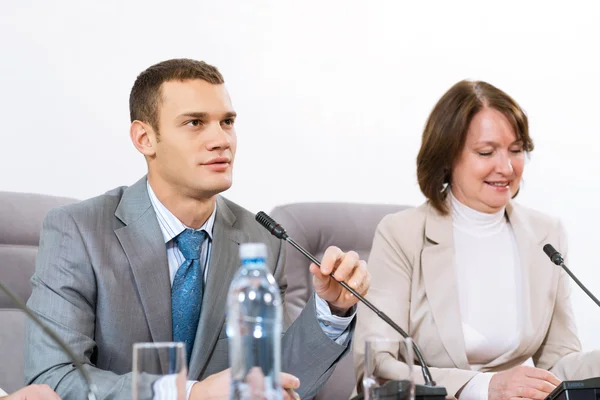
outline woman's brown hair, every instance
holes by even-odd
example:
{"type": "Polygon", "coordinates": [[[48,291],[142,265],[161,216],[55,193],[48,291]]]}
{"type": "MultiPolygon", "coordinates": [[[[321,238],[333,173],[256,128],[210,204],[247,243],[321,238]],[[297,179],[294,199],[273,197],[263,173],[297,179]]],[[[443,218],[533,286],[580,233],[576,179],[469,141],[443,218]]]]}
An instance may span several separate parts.
{"type": "Polygon", "coordinates": [[[501,90],[484,81],[470,81],[464,80],[457,83],[448,90],[437,103],[429,116],[423,133],[421,146],[417,159],[417,176],[420,189],[432,206],[443,215],[447,215],[449,210],[445,200],[447,195],[446,185],[451,183],[452,169],[462,151],[469,126],[474,116],[481,110],[486,107],[498,110],[508,119],[516,135],[517,139],[522,141],[524,152],[531,152],[535,146],[529,135],[527,116],[515,100],[501,90]]]}

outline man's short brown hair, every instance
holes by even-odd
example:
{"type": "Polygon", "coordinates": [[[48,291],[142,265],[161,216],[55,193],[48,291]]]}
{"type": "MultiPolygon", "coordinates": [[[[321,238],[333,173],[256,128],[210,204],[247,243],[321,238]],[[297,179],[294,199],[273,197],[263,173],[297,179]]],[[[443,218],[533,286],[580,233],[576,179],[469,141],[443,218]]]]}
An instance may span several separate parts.
{"type": "Polygon", "coordinates": [[[529,135],[527,116],[518,104],[506,93],[486,82],[464,80],[457,83],[448,90],[436,104],[427,121],[422,137],[422,143],[417,159],[417,176],[420,189],[432,206],[443,215],[448,215],[448,208],[446,202],[447,191],[442,189],[451,182],[452,168],[458,160],[463,149],[470,123],[475,115],[485,107],[492,108],[502,113],[510,123],[516,135],[517,139],[522,141],[524,152],[531,152],[535,146],[529,135]]]}
{"type": "Polygon", "coordinates": [[[129,101],[131,122],[137,120],[149,123],[158,135],[159,111],[159,106],[161,102],[161,85],[165,82],[177,80],[180,81],[199,79],[206,81],[212,84],[223,84],[224,80],[217,68],[204,62],[190,59],[171,59],[154,65],[148,68],[138,76],[131,90],[129,101]]]}

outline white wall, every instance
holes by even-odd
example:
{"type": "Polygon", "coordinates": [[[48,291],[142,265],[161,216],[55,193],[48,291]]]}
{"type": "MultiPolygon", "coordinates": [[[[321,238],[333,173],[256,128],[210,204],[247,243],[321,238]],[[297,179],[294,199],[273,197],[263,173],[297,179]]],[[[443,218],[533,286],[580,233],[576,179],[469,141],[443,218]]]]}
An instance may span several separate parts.
{"type": "MultiPolygon", "coordinates": [[[[145,164],[128,140],[128,93],[137,74],[155,62],[174,57],[198,58],[217,65],[225,75],[238,115],[239,146],[234,186],[226,195],[253,211],[268,210],[280,203],[300,201],[339,201],[420,204],[423,199],[416,183],[415,160],[425,119],[438,98],[457,80],[468,78],[487,80],[515,97],[528,112],[536,147],[525,173],[526,185],[519,198],[522,203],[563,218],[570,235],[570,266],[600,296],[596,239],[600,217],[598,210],[600,158],[598,150],[600,92],[599,61],[600,16],[597,1],[541,2],[525,1],[481,2],[349,1],[307,0],[296,2],[279,0],[245,1],[21,1],[0,2],[0,190],[29,191],[86,198],[137,180],[145,172],[145,164]]],[[[584,348],[600,348],[600,311],[578,290],[574,290],[574,306],[584,348]]]]}

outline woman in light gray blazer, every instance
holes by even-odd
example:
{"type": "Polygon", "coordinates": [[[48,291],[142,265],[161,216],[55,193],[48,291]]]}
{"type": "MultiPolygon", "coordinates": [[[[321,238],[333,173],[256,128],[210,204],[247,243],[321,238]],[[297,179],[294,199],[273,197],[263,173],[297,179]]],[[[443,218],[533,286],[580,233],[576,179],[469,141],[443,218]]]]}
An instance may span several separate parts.
{"type": "MultiPolygon", "coordinates": [[[[567,245],[565,232],[558,220],[522,206],[513,201],[519,190],[525,162],[525,154],[534,150],[526,115],[515,101],[504,92],[485,82],[461,81],[452,87],[437,103],[426,124],[417,161],[417,174],[420,187],[427,199],[424,205],[385,217],[377,228],[369,261],[372,278],[369,298],[413,337],[420,347],[436,382],[447,389],[449,396],[467,400],[483,399],[506,400],[514,398],[544,399],[564,379],[578,379],[600,375],[600,354],[595,352],[583,354],[576,330],[570,299],[570,283],[565,271],[551,263],[542,250],[544,244],[551,243],[566,257],[567,245]]],[[[364,364],[364,342],[367,337],[399,338],[398,334],[360,303],[353,347],[358,391],[361,387],[364,364]]],[[[377,359],[376,375],[383,378],[396,379],[406,374],[406,365],[394,358],[395,350],[391,349],[377,359]]]]}

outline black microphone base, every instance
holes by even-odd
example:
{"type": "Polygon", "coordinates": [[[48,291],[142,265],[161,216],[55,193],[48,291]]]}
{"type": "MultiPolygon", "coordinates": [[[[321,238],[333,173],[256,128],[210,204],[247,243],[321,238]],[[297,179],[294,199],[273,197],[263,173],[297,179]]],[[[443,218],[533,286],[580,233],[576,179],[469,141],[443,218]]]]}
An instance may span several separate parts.
{"type": "MultiPolygon", "coordinates": [[[[390,381],[375,390],[378,390],[377,399],[386,400],[404,400],[410,398],[406,386],[406,381],[390,381]]],[[[415,400],[445,400],[447,393],[446,388],[439,386],[415,385],[415,400]]],[[[350,400],[364,400],[364,394],[359,394],[350,400]]]]}
{"type": "Polygon", "coordinates": [[[599,377],[576,381],[564,381],[551,392],[546,398],[546,400],[595,400],[600,398],[600,377],[599,377]]]}
{"type": "Polygon", "coordinates": [[[443,400],[446,398],[447,394],[446,388],[441,386],[439,386],[415,385],[415,398],[419,400],[443,400]]]}

